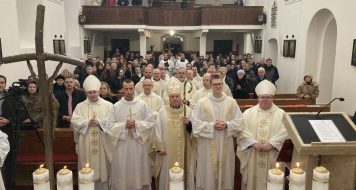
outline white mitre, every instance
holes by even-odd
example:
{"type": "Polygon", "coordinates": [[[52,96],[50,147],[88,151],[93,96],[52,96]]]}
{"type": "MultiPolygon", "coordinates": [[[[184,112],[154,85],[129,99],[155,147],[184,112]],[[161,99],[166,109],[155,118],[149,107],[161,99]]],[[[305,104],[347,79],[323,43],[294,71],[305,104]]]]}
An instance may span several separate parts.
{"type": "Polygon", "coordinates": [[[276,91],[276,88],[274,84],[267,80],[264,80],[262,81],[256,86],[255,91],[257,95],[257,96],[265,94],[272,95],[272,96],[275,95],[276,91]]]}
{"type": "Polygon", "coordinates": [[[86,92],[91,91],[100,91],[101,83],[98,78],[93,75],[88,75],[90,76],[87,76],[83,83],[83,88],[84,88],[86,92]]]}
{"type": "Polygon", "coordinates": [[[181,94],[182,88],[182,83],[175,77],[171,77],[166,86],[166,91],[168,96],[169,96],[173,94],[181,94]]]}

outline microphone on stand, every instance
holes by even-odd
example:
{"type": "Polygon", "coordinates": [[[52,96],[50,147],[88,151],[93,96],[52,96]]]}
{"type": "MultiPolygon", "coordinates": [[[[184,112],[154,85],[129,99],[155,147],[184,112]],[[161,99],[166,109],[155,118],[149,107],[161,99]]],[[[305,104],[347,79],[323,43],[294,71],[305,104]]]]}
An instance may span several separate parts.
{"type": "Polygon", "coordinates": [[[342,97],[338,98],[335,98],[333,99],[327,104],[323,107],[322,108],[316,115],[316,118],[314,119],[318,119],[321,112],[327,107],[334,101],[338,99],[338,100],[342,101],[346,100],[342,97]]]}

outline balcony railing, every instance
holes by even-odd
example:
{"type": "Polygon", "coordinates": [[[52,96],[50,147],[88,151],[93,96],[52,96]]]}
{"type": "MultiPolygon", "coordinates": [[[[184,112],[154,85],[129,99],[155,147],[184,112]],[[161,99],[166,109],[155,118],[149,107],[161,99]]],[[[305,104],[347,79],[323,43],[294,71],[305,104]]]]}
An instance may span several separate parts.
{"type": "Polygon", "coordinates": [[[244,7],[232,6],[212,7],[186,8],[183,9],[179,8],[164,8],[142,7],[111,7],[89,6],[83,6],[82,14],[86,16],[86,24],[93,25],[140,25],[163,26],[189,26],[212,25],[259,25],[257,17],[263,13],[263,7],[257,6],[248,6],[244,7]]]}

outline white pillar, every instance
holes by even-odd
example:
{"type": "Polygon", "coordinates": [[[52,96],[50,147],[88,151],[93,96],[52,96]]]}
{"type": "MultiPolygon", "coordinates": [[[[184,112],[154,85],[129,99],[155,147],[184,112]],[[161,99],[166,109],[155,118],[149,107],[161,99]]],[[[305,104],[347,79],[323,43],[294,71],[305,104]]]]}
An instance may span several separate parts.
{"type": "Polygon", "coordinates": [[[252,34],[250,33],[245,33],[244,36],[244,52],[242,53],[246,54],[249,53],[253,53],[253,47],[252,38],[252,34]]]}
{"type": "Polygon", "coordinates": [[[140,56],[145,56],[146,52],[146,45],[147,43],[145,31],[144,29],[138,29],[140,42],[140,56]]]}
{"type": "Polygon", "coordinates": [[[199,51],[200,56],[204,56],[205,58],[206,52],[206,42],[208,30],[202,30],[200,36],[199,51]]]}

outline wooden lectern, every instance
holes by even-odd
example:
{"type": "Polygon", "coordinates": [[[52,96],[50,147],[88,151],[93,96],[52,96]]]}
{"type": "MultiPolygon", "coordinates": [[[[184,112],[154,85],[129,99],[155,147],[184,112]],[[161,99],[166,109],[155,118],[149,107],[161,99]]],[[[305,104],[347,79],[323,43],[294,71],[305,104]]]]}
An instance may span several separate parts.
{"type": "Polygon", "coordinates": [[[356,168],[356,127],[346,113],[321,113],[318,119],[316,119],[316,113],[286,113],[283,119],[283,122],[287,130],[294,145],[292,161],[292,167],[296,166],[296,162],[300,163],[301,167],[306,173],[306,190],[312,190],[313,169],[320,164],[328,169],[330,173],[329,190],[355,190],[356,168]],[[335,125],[347,142],[321,142],[309,121],[310,120],[332,120],[335,125]]]}

